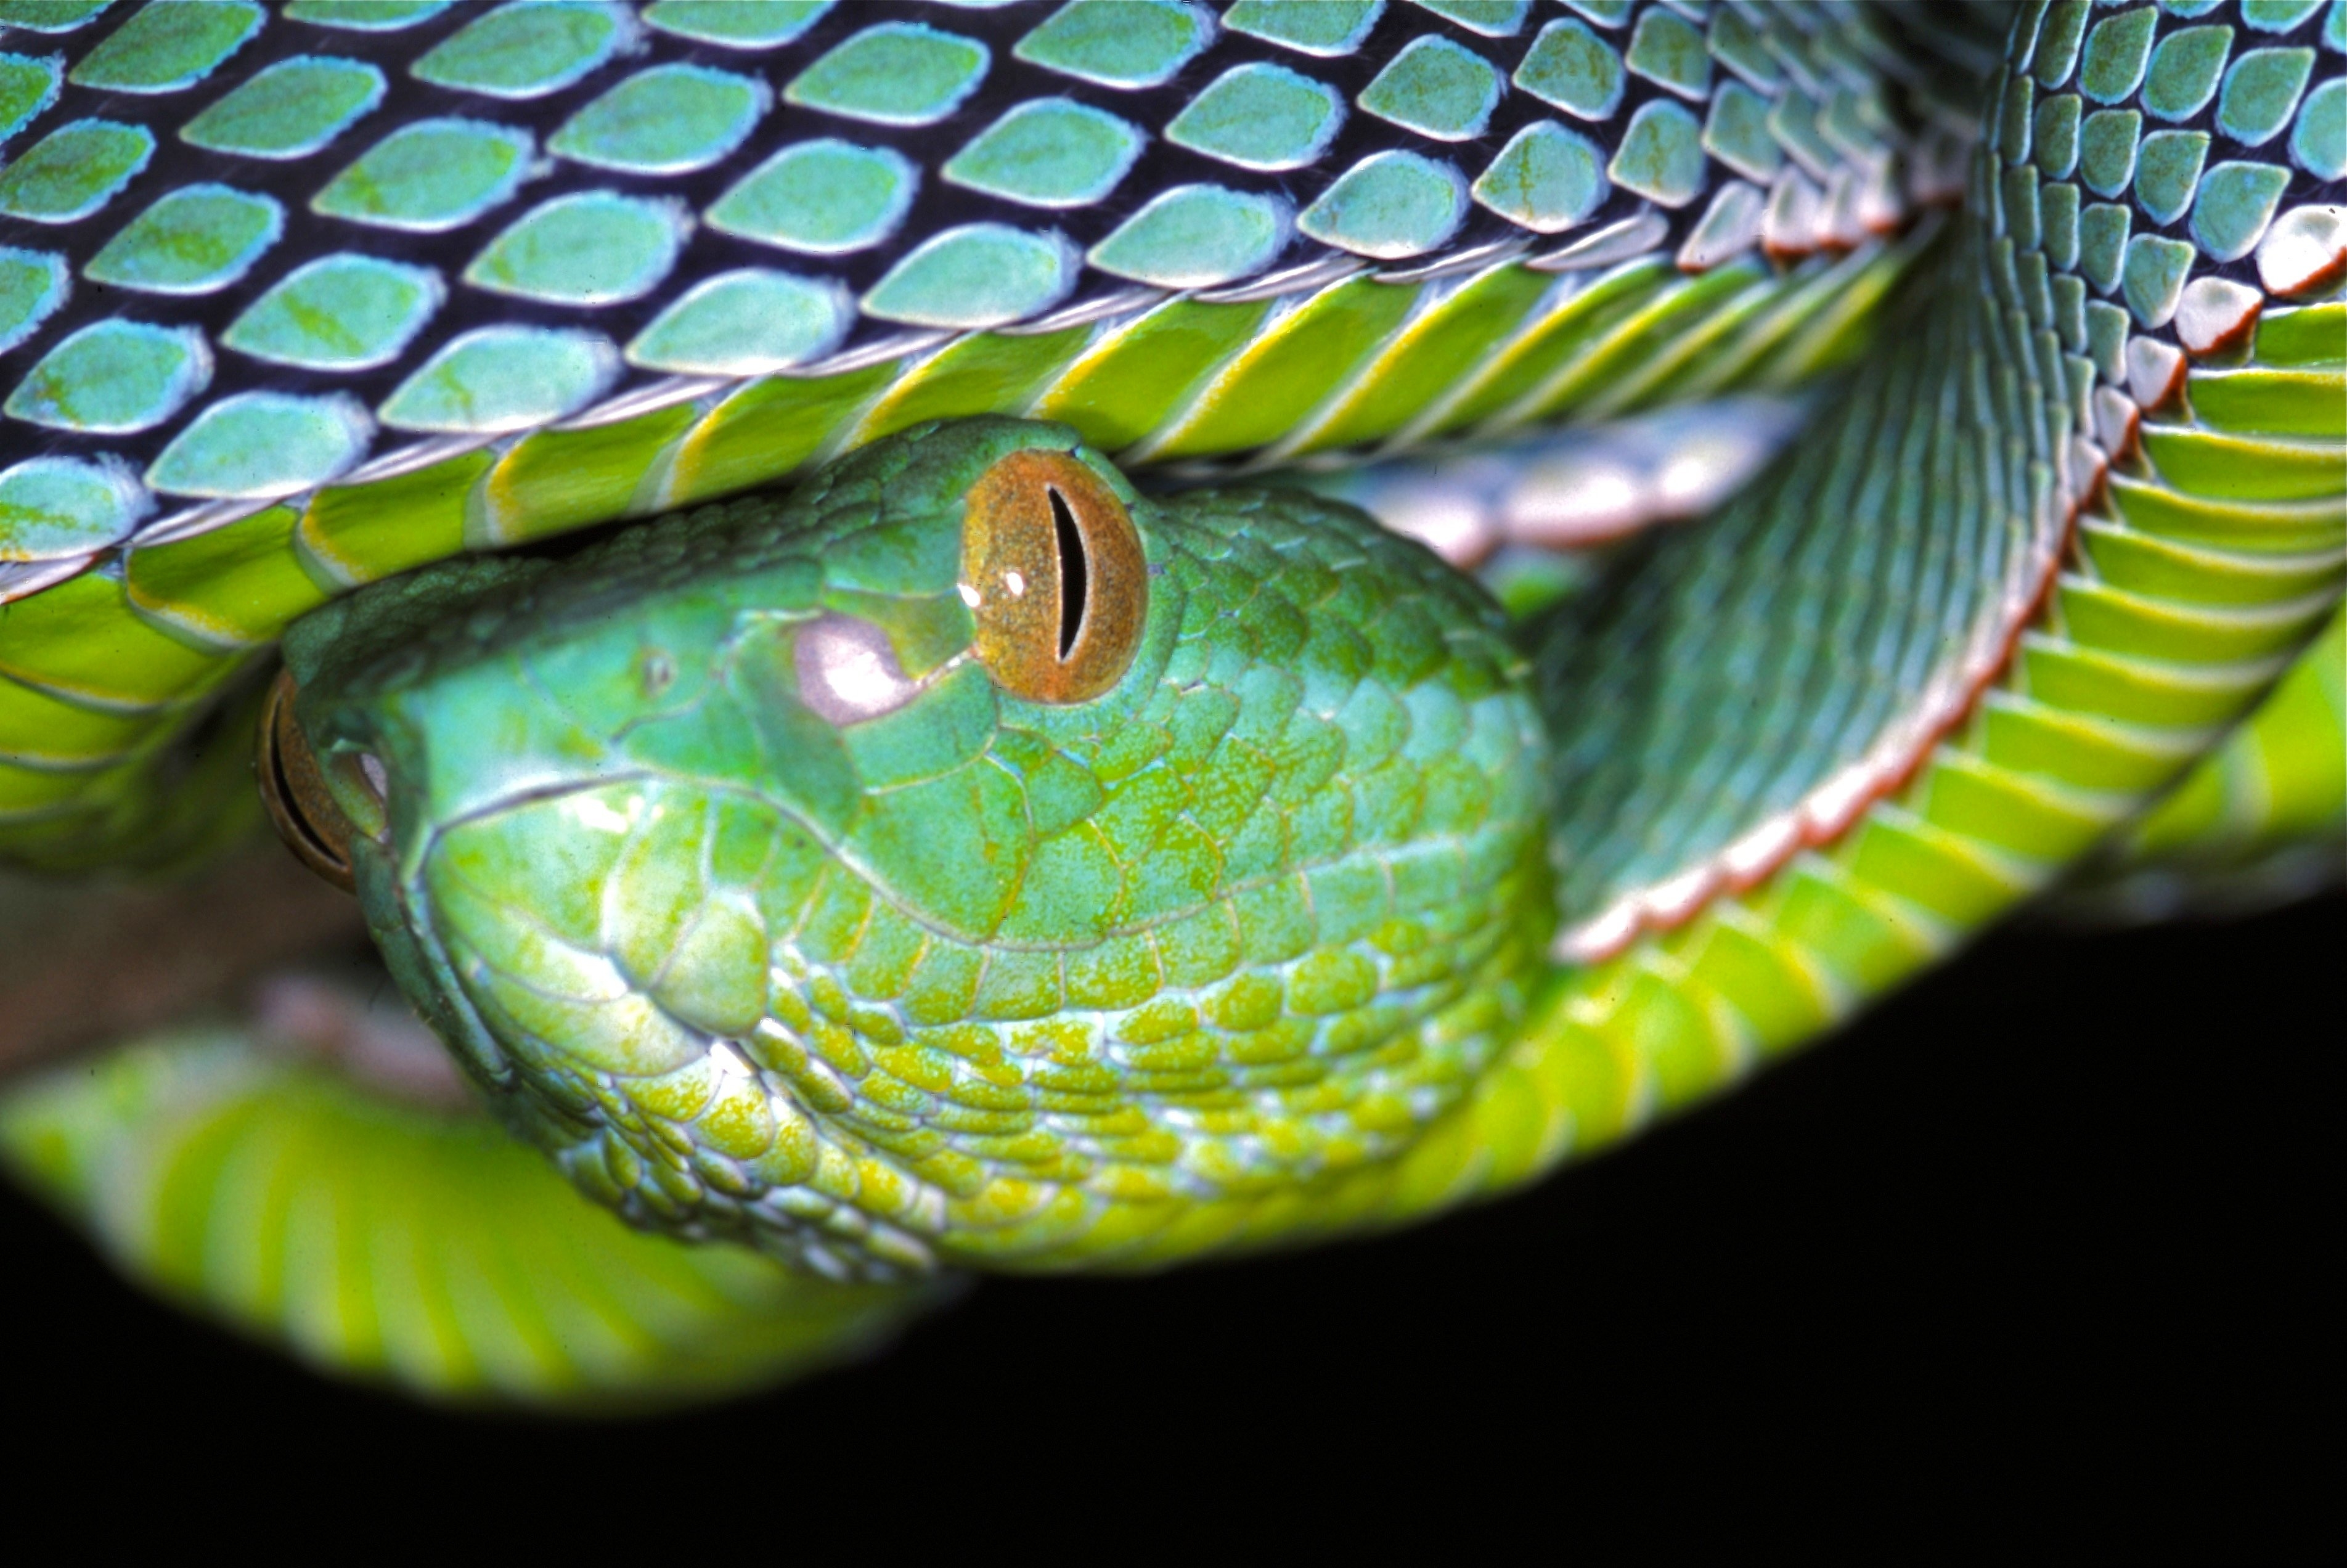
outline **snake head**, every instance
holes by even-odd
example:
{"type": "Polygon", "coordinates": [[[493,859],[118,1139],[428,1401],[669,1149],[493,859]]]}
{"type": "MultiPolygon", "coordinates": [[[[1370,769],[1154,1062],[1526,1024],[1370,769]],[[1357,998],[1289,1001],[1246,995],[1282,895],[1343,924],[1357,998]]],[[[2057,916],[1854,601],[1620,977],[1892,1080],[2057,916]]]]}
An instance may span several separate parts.
{"type": "Polygon", "coordinates": [[[1400,1150],[1465,1092],[1515,1025],[1551,919],[1542,835],[1544,739],[1502,614],[1470,582],[1356,511],[1307,497],[1233,489],[1150,500],[1063,427],[990,418],[924,426],[863,448],[783,500],[753,496],[652,521],[559,559],[464,560],[370,588],[303,620],[285,642],[297,742],[345,818],[352,876],[395,976],[517,1129],[546,1147],[584,1188],[639,1222],[686,1235],[740,1235],[832,1274],[872,1276],[956,1257],[1035,1260],[1226,1233],[1282,1185],[1334,1183],[1400,1150]]]}

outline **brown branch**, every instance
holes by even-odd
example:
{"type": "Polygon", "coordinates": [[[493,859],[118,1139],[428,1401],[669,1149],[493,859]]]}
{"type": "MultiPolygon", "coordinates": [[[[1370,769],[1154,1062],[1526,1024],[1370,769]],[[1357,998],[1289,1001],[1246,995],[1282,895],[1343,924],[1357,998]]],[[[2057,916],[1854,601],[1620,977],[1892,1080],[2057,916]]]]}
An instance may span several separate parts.
{"type": "Polygon", "coordinates": [[[263,975],[296,960],[351,946],[365,930],[356,901],[317,879],[272,842],[256,843],[194,876],[169,882],[75,881],[0,876],[0,1079],[176,1021],[193,1010],[236,999],[263,975]]]}

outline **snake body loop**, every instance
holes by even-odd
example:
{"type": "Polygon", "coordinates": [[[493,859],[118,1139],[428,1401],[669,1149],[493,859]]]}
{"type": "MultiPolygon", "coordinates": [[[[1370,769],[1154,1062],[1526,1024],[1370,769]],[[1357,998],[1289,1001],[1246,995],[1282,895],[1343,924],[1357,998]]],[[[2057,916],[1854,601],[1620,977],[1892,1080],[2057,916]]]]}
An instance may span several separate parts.
{"type": "MultiPolygon", "coordinates": [[[[1396,1223],[1540,1176],[1808,1040],[2058,879],[2217,746],[2334,612],[2347,560],[2347,10],[2302,4],[1913,6],[1092,5],[907,14],[662,3],[650,6],[146,7],[92,28],[87,6],[15,17],[67,51],[0,55],[0,128],[36,128],[0,181],[22,449],[0,452],[0,850],[51,868],[189,859],[243,819],[192,787],[184,738],[282,649],[284,797],[349,863],[385,962],[501,1121],[631,1224],[719,1249],[743,1243],[887,1317],[938,1268],[1136,1267],[1396,1223]],[[1803,433],[1705,520],[1640,530],[1651,507],[1492,503],[1477,463],[1532,472],[1558,425],[1809,383],[1803,433]],[[1327,492],[1467,498],[1405,540],[1327,492]],[[1397,481],[1282,472],[1450,452],[1397,481]],[[201,112],[120,118],[127,94],[201,112]]],[[[70,1122],[54,1094],[17,1127],[70,1122]]]]}

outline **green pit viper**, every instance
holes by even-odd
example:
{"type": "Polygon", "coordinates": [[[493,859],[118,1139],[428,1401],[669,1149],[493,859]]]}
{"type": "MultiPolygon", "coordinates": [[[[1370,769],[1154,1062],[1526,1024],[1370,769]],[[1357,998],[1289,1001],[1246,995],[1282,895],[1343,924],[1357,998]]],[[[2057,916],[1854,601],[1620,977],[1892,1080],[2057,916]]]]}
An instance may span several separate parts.
{"type": "Polygon", "coordinates": [[[868,1347],[969,1271],[1137,1269],[1400,1224],[1542,1177],[1807,1041],[2065,876],[2122,911],[2320,882],[2340,870],[2341,580],[2347,559],[2347,9],[2312,0],[1870,6],[1657,0],[831,5],[10,0],[0,5],[0,855],[50,881],[11,885],[18,941],[87,876],[200,874],[256,825],[252,771],[296,854],[354,892],[386,966],[447,1057],[378,1021],[329,1065],[196,1022],[16,1084],[0,1109],[8,1159],[138,1278],[332,1368],[441,1397],[623,1407],[748,1388],[868,1347]]]}

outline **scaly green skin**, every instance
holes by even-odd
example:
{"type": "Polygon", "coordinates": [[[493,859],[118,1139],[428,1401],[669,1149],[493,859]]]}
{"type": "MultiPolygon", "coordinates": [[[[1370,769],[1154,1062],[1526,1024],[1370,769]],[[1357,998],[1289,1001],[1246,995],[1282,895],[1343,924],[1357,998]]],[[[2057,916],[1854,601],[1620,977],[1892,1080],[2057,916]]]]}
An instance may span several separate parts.
{"type": "MultiPolygon", "coordinates": [[[[1379,556],[1396,591],[1303,620],[1254,655],[1299,685],[1346,670],[1342,630],[1379,687],[1386,604],[1449,604],[1480,702],[1517,714],[1515,753],[1468,760],[1523,822],[1481,821],[1509,874],[1424,916],[1419,953],[1379,947],[1376,900],[1322,899],[1315,865],[1284,911],[1221,882],[1245,837],[1187,838],[1226,740],[1255,714],[1235,686],[1228,729],[1201,722],[1185,692],[1159,723],[1022,718],[1070,766],[996,732],[1011,706],[958,672],[874,730],[767,753],[753,737],[792,707],[748,672],[818,604],[880,621],[908,668],[948,661],[963,636],[944,563],[954,464],[910,466],[900,536],[870,514],[895,480],[808,518],[798,568],[718,574],[712,538],[780,523],[769,501],[551,566],[446,568],[323,610],[290,639],[314,735],[384,750],[400,820],[362,876],[394,963],[516,1122],[603,1199],[684,1235],[743,1235],[820,1268],[876,1274],[963,1258],[998,1267],[1144,1264],[1403,1219],[1537,1175],[1805,1040],[2052,882],[2224,736],[2336,604],[2347,525],[2347,320],[2324,262],[2342,167],[2339,14],[2283,5],[2096,8],[2061,3],[2016,12],[1961,220],[1898,328],[1794,459],[1706,528],[1664,541],[1512,651],[1471,589],[1339,511],[1222,497],[1143,508],[1153,548],[1190,604],[1212,604],[1267,540],[1379,556]],[[1106,874],[1049,877],[1035,802],[1069,843],[1094,826],[1117,864],[1198,872],[1142,967],[1109,912],[1055,909],[1049,962],[1017,946],[1000,866],[950,841],[1032,852],[1018,886],[1109,900],[1106,874]],[[646,629],[728,661],[671,662],[671,678],[753,734],[671,731],[657,780],[637,769],[646,629]],[[907,832],[878,779],[933,765],[905,794],[990,781],[907,832]],[[1457,1013],[1419,995],[1383,1012],[1422,953],[1450,966],[1457,1013]],[[1019,955],[948,985],[924,964],[989,946],[1019,955]],[[1227,902],[1229,968],[1190,939],[1227,902]],[[736,636],[734,611],[764,591],[790,608],[736,636]],[[1245,531],[1223,559],[1168,542],[1245,531]],[[485,596],[442,632],[425,626],[467,593],[485,596]],[[1569,966],[1535,956],[1560,924],[1569,966]]],[[[1840,265],[1647,255],[1545,284],[1517,261],[1313,284],[1276,303],[1177,299],[1036,334],[979,331],[871,366],[756,381],[176,530],[70,532],[74,560],[44,512],[19,553],[41,582],[0,647],[0,814],[15,853],[61,865],[185,847],[148,815],[171,790],[165,746],[238,664],[313,606],[403,568],[731,491],[947,415],[1054,415],[1125,462],[1319,449],[1644,405],[1834,362],[1904,257],[1862,247],[1840,265]]],[[[1884,41],[1864,15],[1820,30],[1794,86],[1736,41],[1756,13],[1722,6],[1699,31],[1664,6],[1572,22],[1662,94],[1783,110],[1786,138],[1872,136],[1881,100],[1836,87],[1884,41]]],[[[1331,707],[1327,754],[1257,783],[1292,854],[1344,801],[1358,833],[1381,739],[1331,707]],[[1352,789],[1280,800],[1316,764],[1352,789]]],[[[1554,105],[1518,30],[1512,85],[1554,105]]],[[[1697,123],[1637,87],[1645,124],[1697,123]]],[[[1416,845],[1378,838],[1364,863],[1409,859],[1416,845]]],[[[1041,439],[980,426],[938,442],[1041,439]]]]}
{"type": "Polygon", "coordinates": [[[866,448],[785,505],[755,498],[688,514],[560,563],[460,563],[354,597],[302,622],[286,644],[302,723],[324,758],[371,753],[388,769],[389,843],[359,848],[360,892],[396,975],[517,1124],[605,1203],[679,1234],[742,1235],[839,1272],[978,1260],[1061,1265],[1161,1227],[1196,1200],[1276,1191],[1393,1155],[1460,1098],[1520,1029],[1551,921],[1545,856],[1546,739],[1501,613],[1465,579],[1356,512],[1276,492],[1202,492],[1149,503],[1062,427],[979,420],[917,430],[866,448]],[[1074,448],[1132,503],[1152,569],[1139,653],[1110,693],[1065,708],[1018,701],[967,656],[974,623],[959,590],[965,491],[1004,453],[1074,448]],[[826,611],[883,627],[923,693],[887,716],[835,728],[794,695],[794,637],[826,611]]]}
{"type": "Polygon", "coordinates": [[[0,1103],[0,1155],[51,1202],[86,1220],[108,1255],[175,1301],[208,1311],[253,1337],[280,1342],[317,1368],[446,1399],[528,1401],[598,1412],[632,1411],[753,1389],[865,1352],[912,1312],[940,1298],[938,1286],[851,1286],[814,1279],[737,1248],[692,1247],[634,1232],[578,1199],[546,1164],[477,1115],[401,1104],[354,1084],[338,1071],[259,1047],[244,1031],[212,1027],[147,1039],[21,1089],[0,1103]]]}
{"type": "Polygon", "coordinates": [[[2127,920],[2240,913],[2301,897],[2347,877],[2347,613],[2337,614],[2255,712],[2139,822],[2106,848],[2055,907],[2057,917],[2127,920]]]}
{"type": "MultiPolygon", "coordinates": [[[[1259,442],[1307,451],[1390,437],[1438,438],[1539,421],[1606,417],[1672,401],[1797,384],[1846,362],[1865,341],[1882,295],[1913,257],[1912,244],[1869,239],[1846,256],[1813,256],[1780,274],[1752,257],[1692,278],[1657,256],[1560,281],[1510,261],[1431,282],[1341,282],[1272,305],[1178,299],[1070,332],[1035,336],[975,333],[897,363],[823,377],[764,379],[702,401],[589,428],[548,430],[363,486],[333,486],[193,536],[139,543],[7,608],[11,635],[0,639],[0,856],[60,872],[185,856],[172,817],[188,802],[173,745],[299,617],[356,588],[466,550],[527,547],[626,517],[658,513],[804,474],[827,458],[928,419],[1006,412],[1061,421],[1130,463],[1220,456],[1259,442]],[[1360,384],[1362,396],[1327,400],[1331,379],[1360,384]],[[1246,410],[1243,425],[1215,416],[1246,410]]],[[[205,796],[206,811],[224,810],[225,792],[205,796]]]]}
{"type": "Polygon", "coordinates": [[[1967,14],[1739,5],[1696,24],[1654,5],[1602,7],[1594,18],[1491,14],[1463,28],[1411,7],[1338,8],[1363,27],[1324,37],[1280,5],[1214,25],[1174,0],[1132,0],[1104,15],[1040,4],[930,17],[930,68],[906,69],[901,15],[879,7],[538,6],[261,7],[233,0],[207,29],[165,5],[0,13],[0,327],[10,444],[1,445],[0,857],[70,872],[190,856],[176,743],[302,613],[357,587],[460,552],[518,547],[803,476],[846,451],[932,418],[1009,413],[1066,422],[1130,468],[1245,456],[1286,460],[1612,415],[1738,388],[1778,388],[1849,360],[1913,248],[1900,230],[1949,183],[1985,23],[1967,14]],[[1185,149],[1173,199],[1236,201],[1280,241],[1266,251],[1215,223],[1151,223],[1138,165],[1113,191],[1079,176],[1122,138],[1185,149]],[[1005,304],[999,265],[934,264],[975,241],[1036,261],[1073,241],[1102,262],[1005,304]],[[1344,121],[1344,137],[1294,145],[1292,118],[1229,110],[1268,71],[1344,121]],[[1719,240],[1711,208],[1775,182],[1799,217],[1719,240]],[[1491,124],[1401,57],[1412,40],[1501,96],[1491,124]],[[1417,202],[1316,201],[1376,168],[1411,169],[1417,202]],[[403,75],[426,96],[406,123],[378,109],[403,75]],[[1601,169],[1635,122],[1652,156],[1601,169]],[[981,96],[958,114],[946,103],[976,61],[981,96]],[[1612,97],[1566,61],[1605,59],[1612,97]],[[786,172],[829,149],[815,191],[786,172]],[[1054,128],[1044,148],[1005,155],[1036,122],[1054,128]],[[1545,146],[1543,179],[1516,158],[1545,146]]]}

